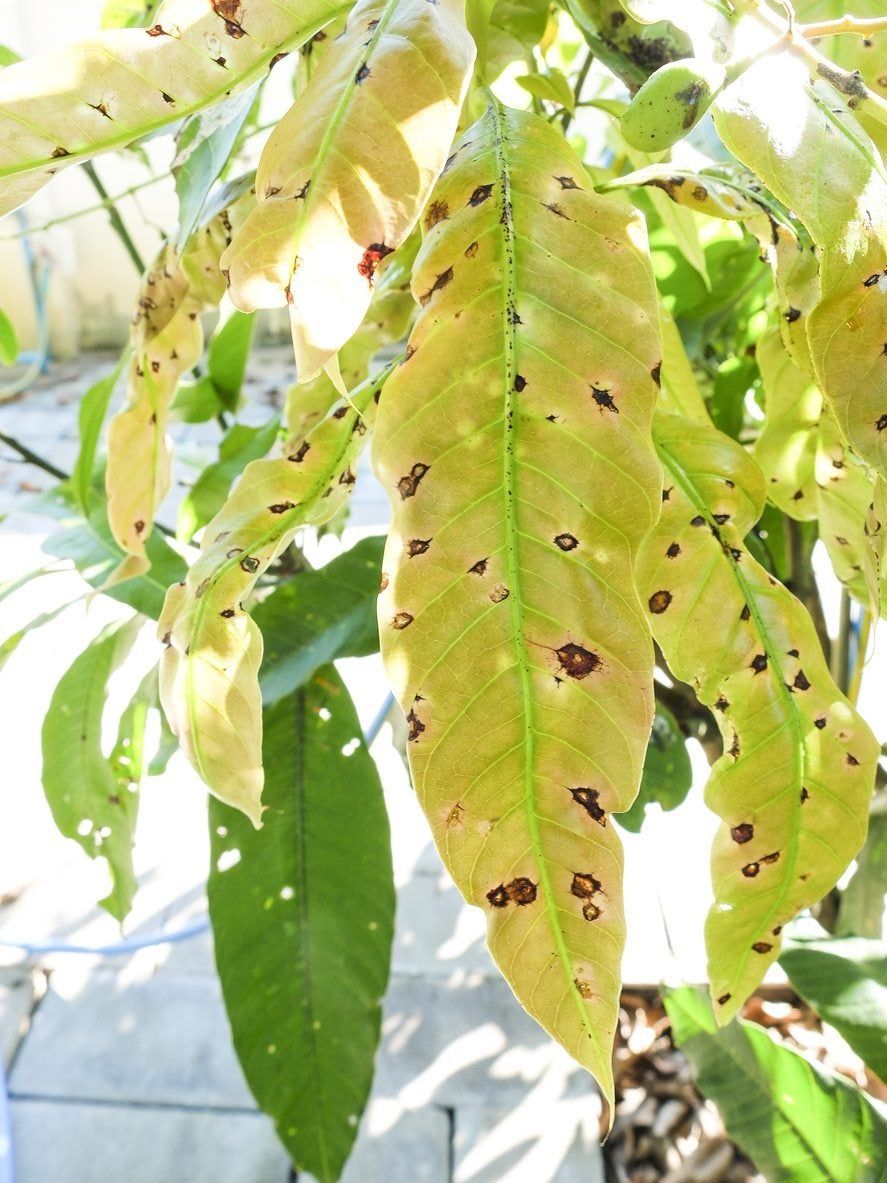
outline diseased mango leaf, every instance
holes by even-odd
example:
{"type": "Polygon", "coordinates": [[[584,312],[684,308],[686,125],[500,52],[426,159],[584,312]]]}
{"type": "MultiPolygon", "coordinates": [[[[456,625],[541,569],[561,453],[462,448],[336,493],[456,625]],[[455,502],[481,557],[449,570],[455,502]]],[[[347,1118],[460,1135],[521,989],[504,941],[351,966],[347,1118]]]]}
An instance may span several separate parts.
{"type": "Polygon", "coordinates": [[[768,482],[767,491],[769,499],[790,517],[798,521],[809,521],[817,518],[817,490],[815,470],[822,397],[815,383],[795,365],[785,348],[779,330],[773,327],[757,341],[756,356],[765,394],[765,421],[754,447],[754,454],[768,482]]]}
{"type": "Polygon", "coordinates": [[[134,755],[140,750],[145,716],[129,709],[123,717],[114,755],[106,759],[101,747],[102,725],[108,677],[126,656],[135,637],[134,622],[110,626],[78,656],[60,680],[54,692],[42,727],[43,787],[56,824],[63,835],[76,841],[92,859],[105,858],[113,885],[108,896],[99,903],[121,922],[129,912],[137,885],[132,864],[132,842],[138,803],[139,763],[133,766],[134,776],[123,763],[125,737],[134,755]]]}
{"type": "Polygon", "coordinates": [[[313,379],[361,324],[371,299],[374,272],[379,262],[405,240],[415,225],[450,148],[474,58],[474,45],[464,25],[464,0],[361,0],[349,16],[345,32],[328,48],[303,94],[278,124],[263,151],[255,181],[259,203],[223,257],[234,302],[245,311],[289,305],[299,382],[313,379]]]}
{"type": "Polygon", "coordinates": [[[820,299],[809,315],[807,328],[811,357],[820,389],[828,401],[845,438],[865,461],[887,476],[887,269],[887,174],[877,150],[859,124],[843,95],[821,76],[811,81],[805,64],[790,52],[765,54],[724,91],[715,104],[715,122],[722,139],[735,156],[755,170],[776,197],[800,217],[820,251],[820,299]],[[828,164],[828,185],[818,179],[825,160],[828,164]]]}
{"type": "Polygon", "coordinates": [[[0,75],[0,217],[30,199],[58,170],[106,151],[121,148],[211,105],[263,77],[279,55],[298,48],[347,6],[327,0],[278,0],[273,4],[245,4],[240,0],[204,4],[189,0],[164,0],[148,29],[109,29],[90,38],[5,68],[0,75]]]}
{"type": "Polygon", "coordinates": [[[756,463],[738,444],[710,427],[663,414],[654,424],[656,447],[665,471],[661,518],[644,543],[638,585],[656,638],[674,675],[693,685],[700,700],[712,708],[724,739],[725,754],[714,765],[705,793],[708,805],[722,820],[711,854],[714,904],[705,927],[710,981],[719,1023],[725,1023],[737,1012],[779,953],[781,927],[802,909],[825,896],[863,843],[879,747],[869,728],[833,682],[813,624],[803,606],[753,559],[743,540],[762,513],[766,484],[756,463]]]}
{"type": "Polygon", "coordinates": [[[684,736],[673,714],[661,704],[657,703],[638,796],[628,811],[618,815],[618,822],[625,829],[635,833],[640,832],[646,817],[647,806],[654,803],[659,804],[663,811],[670,811],[683,803],[692,785],[692,768],[684,736]]]}
{"type": "Polygon", "coordinates": [[[86,393],[81,400],[78,410],[78,430],[80,438],[80,449],[69,480],[70,490],[76,504],[85,517],[92,511],[94,464],[101,430],[110,400],[120,376],[125,360],[125,355],[112,372],[98,380],[86,393]]]}
{"type": "Polygon", "coordinates": [[[670,61],[691,56],[693,51],[690,39],[669,20],[645,25],[626,14],[620,0],[565,0],[565,6],[597,58],[628,86],[633,94],[656,69],[670,61]]]}
{"type": "Polygon", "coordinates": [[[267,706],[303,686],[321,666],[341,657],[365,656],[379,651],[379,639],[376,611],[384,538],[370,537],[364,539],[320,569],[303,571],[278,586],[255,610],[254,619],[263,634],[264,650],[260,675],[263,703],[267,706]]]}
{"type": "Polygon", "coordinates": [[[355,392],[351,402],[340,406],[313,430],[297,451],[249,464],[228,500],[205,529],[200,554],[183,583],[169,589],[158,631],[167,648],[160,666],[160,691],[163,708],[184,752],[215,797],[244,811],[256,825],[260,824],[263,774],[261,759],[261,699],[258,677],[262,656],[262,634],[245,606],[258,578],[305,525],[318,525],[331,519],[349,498],[355,479],[352,467],[363,445],[375,411],[375,398],[390,371],[386,370],[355,392]]]}
{"type": "Polygon", "coordinates": [[[649,428],[661,358],[655,291],[640,218],[620,203],[594,194],[573,151],[541,117],[508,110],[495,102],[466,134],[433,195],[412,287],[422,309],[402,363],[383,391],[374,450],[375,469],[392,502],[394,519],[385,558],[379,622],[387,674],[406,714],[413,781],[442,857],[465,898],[486,911],[490,950],[524,1007],[595,1076],[612,1102],[611,1044],[616,1020],[624,929],[621,896],[622,848],[607,815],[628,808],[637,791],[652,714],[652,651],[633,585],[634,552],[658,509],[659,487],[649,428]]]}
{"type": "Polygon", "coordinates": [[[378,772],[362,740],[357,716],[344,684],[332,666],[326,666],[305,687],[265,710],[266,809],[262,833],[256,833],[245,819],[213,800],[210,806],[212,860],[208,892],[218,971],[237,1053],[255,1099],[271,1117],[295,1164],[323,1183],[335,1183],[352,1146],[371,1085],[393,934],[394,894],[388,822],[378,772]],[[348,905],[349,888],[360,895],[348,905]]]}
{"type": "Polygon", "coordinates": [[[881,1111],[863,1093],[841,1077],[829,1073],[773,1038],[763,1027],[742,1020],[718,1031],[707,1000],[701,993],[686,987],[666,992],[665,1001],[675,1041],[689,1058],[701,1090],[716,1103],[731,1138],[746,1152],[770,1183],[880,1183],[887,1149],[887,1124],[881,1111]]]}
{"type": "Polygon", "coordinates": [[[170,407],[181,377],[197,363],[204,347],[200,313],[222,300],[225,284],[219,269],[219,258],[232,233],[254,204],[251,190],[237,199],[231,207],[212,217],[197,233],[180,259],[172,246],[167,243],[143,280],[130,331],[131,355],[128,378],[127,404],[109,423],[106,480],[108,521],[117,543],[136,560],[130,567],[137,574],[146,566],[145,543],[152,530],[156,511],[168,491],[171,475],[171,456],[166,430],[170,407]]]}
{"type": "Polygon", "coordinates": [[[825,1021],[835,1027],[868,1067],[882,1079],[887,1079],[887,946],[881,941],[850,937],[792,942],[780,955],[780,963],[794,988],[825,1021]]]}
{"type": "Polygon", "coordinates": [[[661,300],[659,310],[663,352],[663,357],[660,375],[660,385],[659,408],[705,423],[710,422],[710,417],[678,329],[673,317],[661,300]]]}

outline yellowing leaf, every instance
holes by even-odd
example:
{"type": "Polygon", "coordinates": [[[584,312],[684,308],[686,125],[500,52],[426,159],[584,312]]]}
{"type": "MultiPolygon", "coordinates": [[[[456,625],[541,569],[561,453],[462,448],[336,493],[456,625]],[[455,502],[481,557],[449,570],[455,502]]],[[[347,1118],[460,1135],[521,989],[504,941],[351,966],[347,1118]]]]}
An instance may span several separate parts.
{"type": "Polygon", "coordinates": [[[820,77],[811,82],[805,65],[788,52],[765,55],[729,87],[716,104],[715,122],[726,145],[744,164],[755,169],[777,198],[798,215],[821,252],[819,301],[809,316],[808,329],[811,356],[820,388],[829,402],[846,439],[866,462],[887,475],[887,244],[887,173],[876,149],[836,89],[820,77]]]}
{"type": "Polygon", "coordinates": [[[347,6],[327,0],[277,0],[273,3],[250,3],[239,0],[168,0],[160,6],[151,29],[109,29],[91,38],[10,66],[0,72],[0,216],[28,200],[60,169],[106,151],[121,148],[210,105],[261,78],[279,55],[298,48],[347,6]]]}
{"type": "Polygon", "coordinates": [[[129,365],[127,406],[112,419],[108,431],[108,460],[106,474],[109,524],[119,545],[137,560],[127,569],[145,569],[145,543],[151,531],[156,511],[168,491],[171,472],[171,459],[166,430],[169,408],[182,376],[199,361],[204,344],[199,314],[222,298],[225,284],[219,270],[219,257],[230,237],[232,225],[237,225],[254,202],[253,194],[248,191],[196,233],[180,260],[171,244],[165,247],[143,280],[130,333],[132,355],[129,365]]]}
{"type": "Polygon", "coordinates": [[[244,310],[290,305],[299,382],[314,378],[358,327],[371,300],[374,271],[383,258],[404,241],[415,225],[450,148],[474,58],[474,46],[464,26],[464,0],[363,0],[349,16],[345,33],[330,46],[304,92],[276,128],[262,154],[257,175],[258,206],[223,257],[235,303],[244,310]]]}
{"type": "Polygon", "coordinates": [[[167,647],[160,664],[160,699],[172,729],[192,764],[217,798],[242,810],[257,825],[261,824],[262,758],[261,696],[257,677],[262,655],[262,635],[244,606],[258,579],[304,525],[318,525],[332,518],[348,498],[355,480],[351,466],[362,447],[386,371],[353,394],[353,405],[344,404],[318,425],[296,452],[250,463],[225,505],[206,527],[201,552],[184,582],[169,589],[158,631],[167,647]]]}
{"type": "Polygon", "coordinates": [[[798,521],[814,520],[817,515],[817,489],[815,479],[815,464],[822,397],[814,382],[795,365],[784,347],[778,328],[771,328],[757,342],[756,355],[765,393],[765,422],[755,446],[755,456],[768,480],[768,496],[783,512],[798,521]]]}
{"type": "Polygon", "coordinates": [[[864,841],[879,744],[832,680],[813,624],[803,606],[753,559],[742,541],[763,510],[766,483],[755,462],[737,443],[712,428],[675,416],[663,416],[655,426],[656,446],[665,470],[662,517],[645,542],[638,584],[657,640],[674,674],[693,685],[700,700],[713,708],[726,749],[714,766],[706,790],[706,801],[722,820],[713,848],[712,873],[715,901],[706,928],[711,990],[721,1024],[735,1015],[779,953],[782,925],[829,891],[864,841]]]}
{"type": "Polygon", "coordinates": [[[485,909],[490,950],[523,1005],[613,1095],[611,1057],[624,933],[621,848],[609,815],[628,808],[637,792],[652,715],[652,650],[632,581],[636,549],[659,508],[659,481],[649,430],[661,357],[656,296],[641,222],[625,205],[594,194],[573,151],[541,117],[502,109],[495,100],[462,141],[432,197],[426,237],[414,271],[413,290],[422,307],[404,361],[383,390],[374,449],[376,470],[394,505],[378,619],[389,678],[407,716],[412,777],[442,857],[467,901],[485,909]]]}

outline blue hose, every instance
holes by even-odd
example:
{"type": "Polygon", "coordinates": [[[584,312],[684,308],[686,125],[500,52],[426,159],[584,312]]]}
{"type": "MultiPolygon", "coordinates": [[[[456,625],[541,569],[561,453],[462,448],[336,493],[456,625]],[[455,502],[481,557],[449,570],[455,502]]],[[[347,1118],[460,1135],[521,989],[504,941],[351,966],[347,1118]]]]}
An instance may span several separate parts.
{"type": "MultiPolygon", "coordinates": [[[[34,300],[37,329],[37,347],[35,351],[21,354],[20,359],[26,366],[25,371],[7,384],[0,384],[0,402],[12,397],[27,388],[34,379],[45,370],[48,362],[50,342],[48,299],[51,270],[49,266],[41,263],[34,251],[29,237],[25,236],[22,240],[34,300]]],[[[17,218],[23,230],[27,228],[24,216],[20,211],[17,218]]],[[[0,1174],[0,1183],[4,1182],[0,1174]]]]}

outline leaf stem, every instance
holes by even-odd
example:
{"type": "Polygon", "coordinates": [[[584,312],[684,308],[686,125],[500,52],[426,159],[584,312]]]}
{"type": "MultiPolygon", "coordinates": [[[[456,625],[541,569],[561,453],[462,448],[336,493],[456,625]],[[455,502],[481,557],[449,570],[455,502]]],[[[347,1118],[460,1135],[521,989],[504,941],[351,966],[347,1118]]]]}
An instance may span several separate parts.
{"type": "Polygon", "coordinates": [[[83,170],[102,200],[103,204],[107,210],[109,220],[112,226],[140,276],[146,271],[146,265],[110,195],[99,177],[92,161],[85,161],[82,166],[83,170]]]}
{"type": "Polygon", "coordinates": [[[797,34],[809,39],[844,34],[855,34],[865,37],[869,37],[882,31],[887,31],[887,16],[870,18],[861,18],[850,15],[846,15],[840,18],[795,26],[797,34]]]}
{"type": "Polygon", "coordinates": [[[14,438],[0,431],[0,442],[19,454],[25,462],[42,470],[62,481],[67,480],[70,476],[14,438]]]}
{"type": "Polygon", "coordinates": [[[562,126],[563,133],[566,134],[575,116],[575,107],[579,105],[582,90],[594,60],[594,51],[588,50],[577,77],[574,87],[574,111],[565,111],[562,126]]]}

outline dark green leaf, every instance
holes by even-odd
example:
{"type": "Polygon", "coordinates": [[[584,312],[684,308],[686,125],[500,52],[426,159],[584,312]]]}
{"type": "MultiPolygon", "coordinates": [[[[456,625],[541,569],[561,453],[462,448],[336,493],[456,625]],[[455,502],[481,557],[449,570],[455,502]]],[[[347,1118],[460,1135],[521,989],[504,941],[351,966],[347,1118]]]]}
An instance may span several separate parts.
{"type": "Polygon", "coordinates": [[[674,809],[684,801],[692,785],[692,768],[684,737],[675,718],[667,708],[658,703],[647,750],[639,793],[631,808],[627,812],[617,815],[620,826],[634,833],[641,832],[648,804],[658,803],[665,812],[674,809]]]}
{"type": "Polygon", "coordinates": [[[346,688],[332,666],[326,666],[307,686],[266,709],[264,717],[265,811],[262,830],[256,831],[244,816],[212,799],[210,805],[212,860],[208,889],[218,969],[238,1057],[258,1103],[274,1119],[279,1135],[296,1164],[324,1183],[337,1180],[357,1133],[357,1123],[370,1090],[381,1019],[380,1002],[387,985],[393,925],[394,899],[388,822],[376,767],[362,742],[358,720],[346,688]]]}
{"type": "Polygon", "coordinates": [[[260,682],[265,705],[272,703],[305,683],[319,667],[339,657],[365,655],[379,650],[376,611],[384,538],[371,537],[365,539],[321,569],[303,572],[283,584],[256,609],[254,616],[264,636],[264,654],[260,682]]]}
{"type": "Polygon", "coordinates": [[[61,833],[77,842],[91,858],[106,858],[113,887],[101,904],[121,922],[129,912],[136,886],[132,862],[132,845],[137,805],[137,788],[122,771],[123,740],[129,735],[131,748],[140,750],[141,740],[136,716],[129,710],[124,717],[113,761],[106,758],[102,750],[102,723],[109,676],[126,655],[135,637],[133,622],[123,626],[114,625],[104,631],[74,661],[59,682],[53,694],[42,728],[43,786],[54,819],[61,833]]]}
{"type": "Polygon", "coordinates": [[[171,414],[176,418],[187,423],[197,423],[206,422],[214,418],[224,409],[217,387],[209,375],[205,375],[195,381],[180,383],[171,406],[171,414]]]}
{"type": "Polygon", "coordinates": [[[887,1145],[887,1121],[864,1094],[840,1077],[833,1076],[786,1046],[778,1044],[764,1028],[739,1020],[717,1029],[708,998],[690,987],[669,991],[664,999],[672,1024],[674,1039],[690,1060],[701,1090],[718,1106],[729,1134],[754,1161],[769,1183],[882,1183],[887,1145]]]}
{"type": "Polygon", "coordinates": [[[180,505],[177,526],[177,537],[184,541],[190,540],[198,530],[208,522],[222,506],[234,480],[249,462],[265,456],[273,444],[279,428],[279,420],[273,419],[262,427],[255,428],[237,424],[230,428],[220,444],[218,461],[205,468],[180,505]]]}
{"type": "Polygon", "coordinates": [[[210,342],[208,354],[208,371],[220,401],[225,408],[233,412],[238,407],[256,316],[236,311],[217,330],[210,342]]]}
{"type": "Polygon", "coordinates": [[[887,1079],[887,949],[883,942],[850,937],[798,942],[784,948],[779,961],[795,989],[823,1019],[837,1029],[851,1047],[880,1078],[887,1079]]]}
{"type": "Polygon", "coordinates": [[[887,901],[887,813],[883,810],[883,800],[881,811],[874,811],[870,818],[868,838],[857,858],[857,869],[841,896],[837,931],[839,935],[851,935],[879,939],[883,934],[884,912],[887,901]]]}

